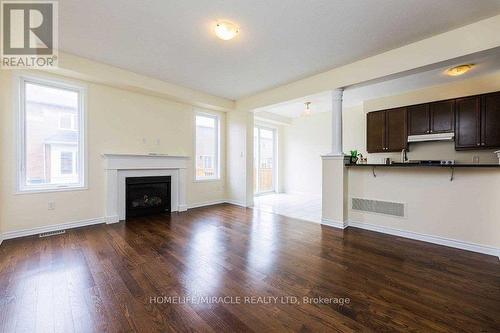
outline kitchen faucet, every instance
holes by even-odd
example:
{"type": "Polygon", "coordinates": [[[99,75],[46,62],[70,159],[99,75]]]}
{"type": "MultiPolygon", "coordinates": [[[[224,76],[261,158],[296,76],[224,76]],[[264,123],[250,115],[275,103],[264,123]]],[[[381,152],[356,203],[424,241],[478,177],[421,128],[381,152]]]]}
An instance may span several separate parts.
{"type": "Polygon", "coordinates": [[[406,149],[404,149],[406,148],[402,149],[401,154],[401,163],[406,163],[408,162],[407,153],[406,149]]]}

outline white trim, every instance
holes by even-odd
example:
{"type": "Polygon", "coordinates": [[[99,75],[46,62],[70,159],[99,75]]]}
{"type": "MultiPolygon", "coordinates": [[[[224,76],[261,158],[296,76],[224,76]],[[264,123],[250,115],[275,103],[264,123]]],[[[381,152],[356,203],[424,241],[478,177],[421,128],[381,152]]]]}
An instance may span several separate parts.
{"type": "Polygon", "coordinates": [[[96,218],[83,220],[72,222],[33,228],[7,232],[2,234],[2,239],[4,240],[22,237],[34,235],[42,233],[62,230],[75,228],[97,224],[101,224],[105,222],[105,218],[100,217],[96,218]]]}
{"type": "Polygon", "coordinates": [[[345,156],[346,155],[342,155],[336,154],[338,155],[327,154],[329,155],[321,155],[321,158],[324,160],[344,160],[345,156]]]}
{"type": "Polygon", "coordinates": [[[228,202],[225,200],[211,200],[213,201],[209,201],[197,203],[187,205],[188,209],[190,209],[202,207],[215,205],[222,204],[228,202]]]}
{"type": "Polygon", "coordinates": [[[115,215],[111,216],[106,216],[104,219],[106,224],[112,224],[120,222],[120,219],[118,215],[115,215]]]}
{"type": "Polygon", "coordinates": [[[82,190],[87,190],[88,167],[87,136],[87,86],[83,84],[70,80],[39,75],[13,74],[14,88],[14,110],[16,110],[15,138],[16,164],[16,181],[15,194],[52,192],[82,190]],[[25,163],[25,102],[25,83],[28,82],[39,85],[77,92],[79,99],[78,103],[79,113],[79,140],[78,144],[79,156],[78,155],[79,164],[78,168],[80,171],[79,177],[80,181],[76,184],[54,184],[28,185],[24,184],[26,177],[25,172],[26,168],[25,163]]]}
{"type": "Polygon", "coordinates": [[[324,225],[330,226],[336,228],[343,229],[347,228],[348,224],[347,221],[343,221],[330,219],[326,218],[321,218],[321,224],[324,225]]]}
{"type": "Polygon", "coordinates": [[[246,208],[248,207],[245,203],[235,200],[229,200],[229,199],[225,201],[226,203],[242,207],[246,208]]]}
{"type": "Polygon", "coordinates": [[[347,225],[354,227],[377,232],[426,242],[474,252],[496,256],[500,258],[500,248],[496,248],[491,246],[477,244],[443,237],[424,234],[411,231],[407,231],[389,227],[377,225],[349,220],[347,225]]]}

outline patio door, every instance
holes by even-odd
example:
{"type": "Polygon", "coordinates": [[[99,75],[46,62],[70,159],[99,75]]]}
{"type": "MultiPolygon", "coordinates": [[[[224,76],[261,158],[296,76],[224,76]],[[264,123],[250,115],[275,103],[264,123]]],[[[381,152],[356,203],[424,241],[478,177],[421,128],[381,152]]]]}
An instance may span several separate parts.
{"type": "Polygon", "coordinates": [[[254,194],[261,194],[275,191],[276,165],[276,130],[271,128],[256,126],[254,129],[254,194]]]}

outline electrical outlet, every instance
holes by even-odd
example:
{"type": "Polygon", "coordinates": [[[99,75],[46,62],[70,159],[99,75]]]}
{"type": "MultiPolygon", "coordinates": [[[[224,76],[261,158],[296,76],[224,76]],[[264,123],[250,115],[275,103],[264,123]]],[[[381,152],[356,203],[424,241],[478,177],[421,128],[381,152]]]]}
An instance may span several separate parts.
{"type": "Polygon", "coordinates": [[[144,138],[142,138],[142,142],[143,144],[147,144],[147,140],[144,136],[144,138]]]}
{"type": "Polygon", "coordinates": [[[49,202],[48,205],[48,210],[55,210],[55,202],[49,202]]]}
{"type": "Polygon", "coordinates": [[[159,138],[156,140],[156,145],[160,145],[161,141],[159,138]]]}

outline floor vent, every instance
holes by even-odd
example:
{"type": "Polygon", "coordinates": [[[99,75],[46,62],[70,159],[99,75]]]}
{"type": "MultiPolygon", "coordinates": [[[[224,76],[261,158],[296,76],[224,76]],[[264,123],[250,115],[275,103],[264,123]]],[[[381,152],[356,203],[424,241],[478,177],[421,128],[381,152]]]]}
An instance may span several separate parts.
{"type": "Polygon", "coordinates": [[[406,217],[405,206],[406,204],[402,203],[383,201],[372,200],[357,198],[352,198],[352,209],[354,210],[373,213],[382,214],[400,217],[406,217]]]}
{"type": "Polygon", "coordinates": [[[43,233],[39,234],[39,236],[40,238],[63,234],[67,231],[65,230],[57,230],[59,231],[55,231],[43,233]]]}

